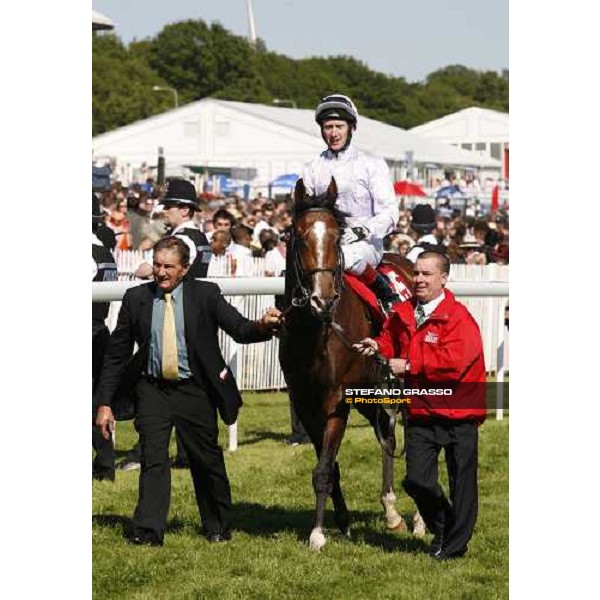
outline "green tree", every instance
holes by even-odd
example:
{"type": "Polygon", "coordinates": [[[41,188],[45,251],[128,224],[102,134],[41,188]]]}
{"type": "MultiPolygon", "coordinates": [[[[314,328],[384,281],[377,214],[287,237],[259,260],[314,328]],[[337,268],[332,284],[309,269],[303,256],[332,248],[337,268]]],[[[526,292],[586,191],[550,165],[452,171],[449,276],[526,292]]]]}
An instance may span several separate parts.
{"type": "Polygon", "coordinates": [[[216,61],[211,47],[210,30],[203,21],[188,20],[168,25],[151,41],[149,52],[150,66],[165,79],[170,86],[178,90],[183,103],[203,97],[213,92],[218,87],[217,68],[216,61]]]}
{"type": "Polygon", "coordinates": [[[242,89],[243,81],[256,83],[257,74],[253,59],[253,52],[245,39],[231,34],[218,23],[213,23],[209,28],[203,20],[187,20],[165,26],[157,36],[150,42],[149,53],[149,62],[153,69],[181,94],[183,102],[194,100],[213,95],[224,88],[234,89],[242,89]]]}
{"type": "Polygon", "coordinates": [[[170,106],[168,99],[161,95],[152,92],[152,86],[167,84],[148,65],[142,58],[130,54],[118,37],[110,34],[94,35],[92,49],[92,131],[94,135],[125,125],[139,119],[148,117],[163,111],[170,106]]]}
{"type": "Polygon", "coordinates": [[[409,128],[467,107],[479,106],[508,112],[509,72],[478,71],[461,65],[451,65],[430,73],[423,83],[409,83],[402,77],[395,77],[374,71],[352,56],[313,57],[299,60],[268,51],[262,39],[252,48],[246,38],[231,34],[218,22],[208,25],[202,20],[187,20],[165,26],[155,37],[132,42],[127,49],[115,35],[93,36],[93,132],[98,133],[172,108],[172,100],[169,95],[152,93],[152,85],[172,87],[178,91],[180,105],[209,96],[233,100],[270,104],[274,98],[291,99],[301,108],[314,108],[323,96],[336,92],[349,95],[354,99],[361,115],[405,128],[409,128]]]}
{"type": "Polygon", "coordinates": [[[473,95],[474,100],[480,105],[486,107],[506,112],[509,110],[509,84],[508,77],[500,76],[496,73],[492,71],[487,71],[480,74],[479,83],[477,89],[473,95]]]}

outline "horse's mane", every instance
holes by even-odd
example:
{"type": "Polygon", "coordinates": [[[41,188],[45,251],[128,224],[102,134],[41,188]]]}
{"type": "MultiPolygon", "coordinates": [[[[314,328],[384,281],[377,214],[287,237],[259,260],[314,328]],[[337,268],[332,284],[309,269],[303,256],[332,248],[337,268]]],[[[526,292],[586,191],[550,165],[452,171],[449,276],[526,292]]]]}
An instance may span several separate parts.
{"type": "Polygon", "coordinates": [[[321,209],[330,212],[336,221],[340,229],[343,229],[347,227],[346,219],[350,214],[340,210],[328,196],[327,192],[326,192],[318,196],[311,196],[305,195],[292,204],[291,211],[293,220],[296,221],[299,216],[308,210],[313,209],[321,209]]]}

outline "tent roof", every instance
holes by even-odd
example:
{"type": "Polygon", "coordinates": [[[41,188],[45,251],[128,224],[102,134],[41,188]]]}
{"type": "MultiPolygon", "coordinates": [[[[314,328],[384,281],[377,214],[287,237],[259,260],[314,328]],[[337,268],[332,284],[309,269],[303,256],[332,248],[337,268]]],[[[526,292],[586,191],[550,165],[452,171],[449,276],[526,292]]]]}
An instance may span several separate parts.
{"type": "MultiPolygon", "coordinates": [[[[186,122],[193,118],[199,118],[208,106],[243,116],[249,117],[255,125],[264,122],[265,130],[290,131],[290,137],[307,147],[313,148],[322,146],[318,128],[314,120],[314,110],[299,109],[205,98],[200,100],[97,136],[93,138],[93,145],[101,151],[107,150],[114,143],[162,129],[166,126],[186,122]]],[[[371,154],[382,156],[389,161],[405,162],[407,152],[413,152],[413,163],[434,163],[439,165],[501,168],[500,161],[449,145],[428,139],[423,136],[365,117],[360,117],[353,142],[358,149],[371,154]]],[[[277,138],[292,142],[287,136],[277,138]]]]}
{"type": "Polygon", "coordinates": [[[98,12],[92,9],[92,30],[107,30],[114,29],[115,25],[109,18],[98,12]]]}
{"type": "Polygon", "coordinates": [[[509,114],[498,111],[476,107],[470,107],[413,128],[409,131],[416,134],[448,143],[477,142],[509,142],[509,114]]]}
{"type": "MultiPolygon", "coordinates": [[[[490,158],[482,158],[479,154],[433,141],[410,131],[359,115],[358,127],[353,142],[357,148],[365,152],[382,156],[391,161],[405,161],[406,151],[412,151],[414,163],[432,163],[477,166],[500,166],[500,162],[490,158]]],[[[310,135],[318,135],[318,129],[314,119],[314,111],[310,109],[298,109],[229,101],[215,100],[217,102],[230,105],[241,111],[297,130],[310,135]]]]}

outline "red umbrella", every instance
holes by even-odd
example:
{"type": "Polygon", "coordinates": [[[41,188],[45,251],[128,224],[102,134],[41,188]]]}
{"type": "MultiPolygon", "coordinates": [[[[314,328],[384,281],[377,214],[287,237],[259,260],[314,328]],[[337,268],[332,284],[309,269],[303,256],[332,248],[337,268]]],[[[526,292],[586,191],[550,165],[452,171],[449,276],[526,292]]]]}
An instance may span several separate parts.
{"type": "Polygon", "coordinates": [[[418,185],[409,181],[404,180],[402,181],[398,181],[394,183],[394,190],[397,195],[408,196],[417,196],[424,197],[427,195],[422,188],[418,185]]]}
{"type": "Polygon", "coordinates": [[[495,185],[492,191],[491,200],[491,210],[494,212],[498,210],[499,200],[499,186],[495,185]]]}

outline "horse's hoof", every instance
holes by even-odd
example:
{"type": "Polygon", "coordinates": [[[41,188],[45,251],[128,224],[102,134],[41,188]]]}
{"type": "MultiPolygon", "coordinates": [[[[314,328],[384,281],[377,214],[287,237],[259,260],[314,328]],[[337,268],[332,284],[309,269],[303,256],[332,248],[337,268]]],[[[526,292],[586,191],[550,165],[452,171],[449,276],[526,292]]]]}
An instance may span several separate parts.
{"type": "Polygon", "coordinates": [[[348,527],[344,527],[340,528],[340,531],[343,536],[349,539],[351,539],[351,531],[350,526],[346,526],[348,527]]]}
{"type": "Polygon", "coordinates": [[[320,551],[325,544],[326,543],[326,539],[323,533],[319,531],[313,531],[310,536],[309,543],[310,548],[316,551],[320,551]]]}
{"type": "Polygon", "coordinates": [[[408,530],[405,520],[400,517],[398,520],[387,524],[388,531],[395,534],[406,533],[408,530]]]}
{"type": "Polygon", "coordinates": [[[414,517],[413,522],[413,535],[418,538],[421,538],[425,536],[427,530],[424,521],[418,512],[414,517]]]}

